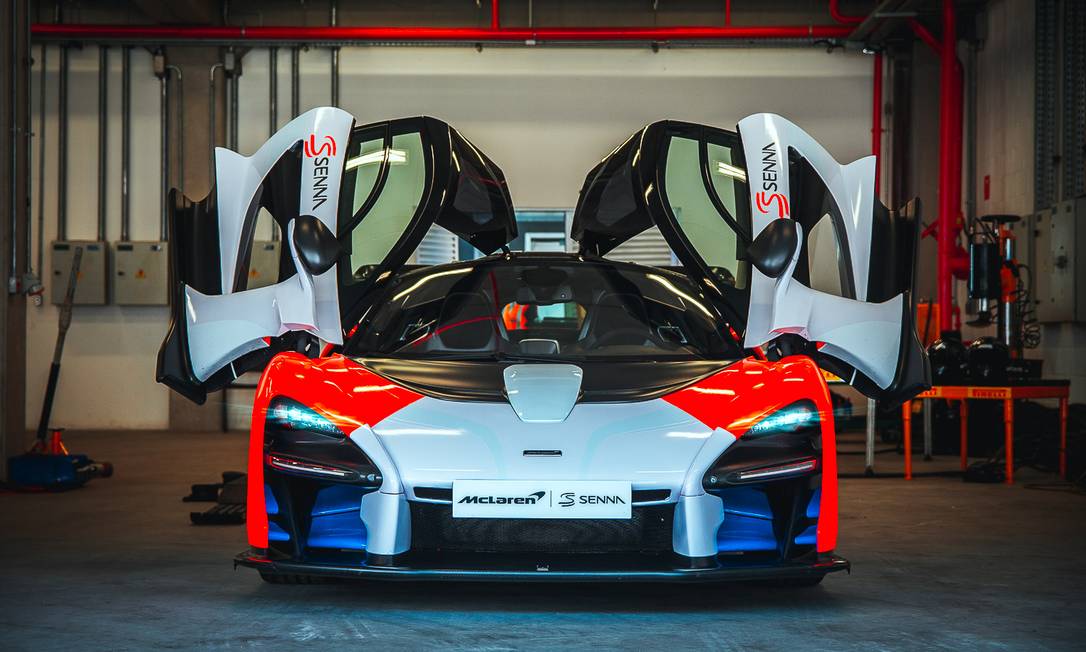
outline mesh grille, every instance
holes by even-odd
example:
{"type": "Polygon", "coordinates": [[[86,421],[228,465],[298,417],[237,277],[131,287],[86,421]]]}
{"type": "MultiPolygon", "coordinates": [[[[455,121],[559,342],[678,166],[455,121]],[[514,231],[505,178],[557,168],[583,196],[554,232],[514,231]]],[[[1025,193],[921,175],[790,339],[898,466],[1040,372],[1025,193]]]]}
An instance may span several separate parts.
{"type": "Polygon", "coordinates": [[[453,518],[451,505],[411,503],[412,529],[412,549],[432,551],[515,552],[550,552],[561,553],[662,552],[671,550],[673,505],[633,507],[631,519],[503,519],[453,518]]]}

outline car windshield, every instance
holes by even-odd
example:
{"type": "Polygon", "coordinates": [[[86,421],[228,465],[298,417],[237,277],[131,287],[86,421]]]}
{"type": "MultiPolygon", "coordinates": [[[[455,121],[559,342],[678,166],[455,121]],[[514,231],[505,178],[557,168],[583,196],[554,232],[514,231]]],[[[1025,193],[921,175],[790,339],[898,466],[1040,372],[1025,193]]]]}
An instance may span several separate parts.
{"type": "Polygon", "coordinates": [[[359,324],[359,332],[346,346],[347,355],[470,360],[534,359],[547,360],[637,359],[736,359],[742,352],[715,311],[683,276],[662,270],[603,262],[528,260],[514,259],[426,269],[404,275],[390,282],[359,324]]]}

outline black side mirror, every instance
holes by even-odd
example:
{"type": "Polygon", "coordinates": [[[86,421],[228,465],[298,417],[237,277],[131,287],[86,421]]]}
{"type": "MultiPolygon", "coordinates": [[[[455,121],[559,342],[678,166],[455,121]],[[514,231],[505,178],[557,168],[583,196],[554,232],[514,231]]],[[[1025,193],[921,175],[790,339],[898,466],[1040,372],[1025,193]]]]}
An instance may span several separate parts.
{"type": "Polygon", "coordinates": [[[309,215],[300,215],[295,221],[293,233],[293,244],[298,253],[303,265],[312,275],[319,275],[329,270],[335,264],[342,253],[340,245],[335,235],[316,217],[309,215]]]}
{"type": "Polygon", "coordinates": [[[796,223],[792,219],[782,218],[772,220],[758,235],[747,249],[747,259],[763,274],[772,278],[777,278],[786,270],[799,242],[799,235],[796,223]]]}

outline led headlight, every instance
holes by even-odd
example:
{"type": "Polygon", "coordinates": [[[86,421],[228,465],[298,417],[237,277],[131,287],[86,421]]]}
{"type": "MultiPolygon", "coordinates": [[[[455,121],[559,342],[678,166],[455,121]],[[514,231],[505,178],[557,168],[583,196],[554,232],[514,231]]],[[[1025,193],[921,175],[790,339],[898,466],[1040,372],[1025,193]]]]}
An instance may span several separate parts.
{"type": "Polygon", "coordinates": [[[281,396],[272,400],[268,407],[265,425],[264,458],[267,467],[280,473],[323,481],[357,483],[377,487],[381,481],[380,471],[357,445],[331,420],[296,400],[281,396]]]}
{"type": "Polygon", "coordinates": [[[310,408],[292,399],[284,397],[276,397],[269,405],[267,413],[268,426],[288,431],[312,433],[329,437],[341,438],[345,436],[342,430],[331,421],[310,408]]]}
{"type": "Polygon", "coordinates": [[[820,420],[818,411],[814,403],[808,400],[802,400],[791,404],[771,414],[749,428],[744,438],[753,438],[776,434],[789,434],[817,428],[820,420]]]}
{"type": "Polygon", "coordinates": [[[766,416],[748,428],[731,447],[726,450],[705,475],[704,486],[708,489],[716,489],[728,485],[769,482],[811,475],[818,472],[821,443],[821,418],[815,402],[805,399],[788,405],[766,416]]]}

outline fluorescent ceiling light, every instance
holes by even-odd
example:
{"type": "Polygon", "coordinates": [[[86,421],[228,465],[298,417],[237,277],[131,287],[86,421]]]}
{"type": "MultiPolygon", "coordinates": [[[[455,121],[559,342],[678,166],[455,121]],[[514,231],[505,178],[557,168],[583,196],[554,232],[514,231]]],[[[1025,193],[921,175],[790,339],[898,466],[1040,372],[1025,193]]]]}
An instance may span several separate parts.
{"type": "Polygon", "coordinates": [[[729,176],[746,183],[747,179],[746,171],[742,169],[723,162],[717,162],[717,173],[722,175],[729,176]]]}
{"type": "Polygon", "coordinates": [[[387,157],[391,165],[401,165],[407,163],[407,152],[403,150],[392,149],[390,148],[376,151],[364,154],[346,161],[345,170],[347,171],[365,165],[381,163],[387,157]]]}

